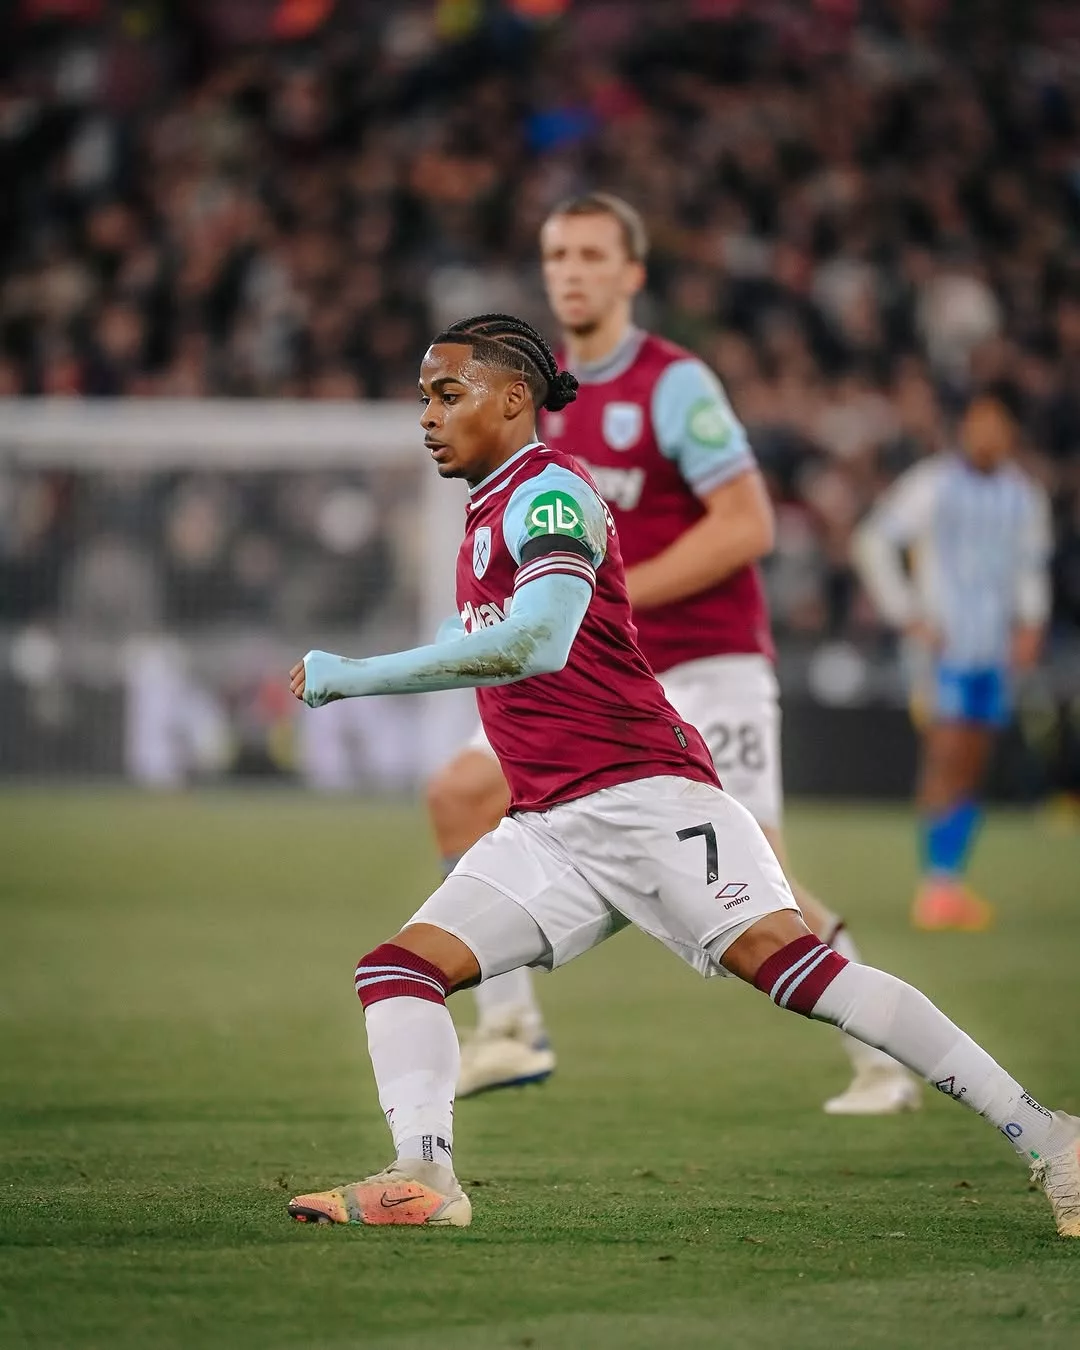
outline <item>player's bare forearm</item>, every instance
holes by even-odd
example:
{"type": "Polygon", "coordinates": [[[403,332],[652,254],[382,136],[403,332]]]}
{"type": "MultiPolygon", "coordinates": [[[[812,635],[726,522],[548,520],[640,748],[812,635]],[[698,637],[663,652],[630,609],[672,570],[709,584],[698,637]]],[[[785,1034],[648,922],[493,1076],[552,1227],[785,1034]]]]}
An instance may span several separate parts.
{"type": "Polygon", "coordinates": [[[757,471],[750,471],[716,489],[704,499],[707,514],[660,554],[627,570],[627,584],[632,606],[636,609],[656,608],[708,589],[744,567],[759,560],[772,551],[775,534],[774,516],[764,484],[757,471]]]}
{"type": "Polygon", "coordinates": [[[1045,625],[1018,625],[1013,632],[1011,660],[1013,669],[1018,672],[1030,671],[1038,664],[1045,638],[1045,625]]]}

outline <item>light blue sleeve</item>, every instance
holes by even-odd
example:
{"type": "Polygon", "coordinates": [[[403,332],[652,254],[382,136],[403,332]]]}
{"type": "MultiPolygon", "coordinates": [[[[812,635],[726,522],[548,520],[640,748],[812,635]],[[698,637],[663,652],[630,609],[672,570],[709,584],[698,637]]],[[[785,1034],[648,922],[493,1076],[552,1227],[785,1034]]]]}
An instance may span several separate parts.
{"type": "Polygon", "coordinates": [[[305,655],[305,703],[314,708],[342,698],[397,693],[431,692],[458,688],[502,685],[563,669],[593,594],[590,583],[580,577],[549,573],[523,584],[515,592],[508,616],[503,622],[408,651],[356,660],[317,650],[305,655]]]}
{"type": "Polygon", "coordinates": [[[662,373],[654,389],[651,408],[652,423],[662,454],[676,463],[684,480],[701,497],[756,465],[744,428],[735,415],[719,380],[701,361],[689,358],[671,364],[662,373]]]}
{"type": "Polygon", "coordinates": [[[446,640],[458,638],[464,635],[465,630],[459,614],[450,615],[440,623],[433,640],[436,644],[446,640]]]}
{"type": "Polygon", "coordinates": [[[593,568],[599,567],[606,553],[609,518],[607,507],[583,478],[560,465],[552,464],[514,490],[504,512],[502,526],[505,543],[515,562],[520,565],[522,550],[531,540],[547,536],[562,536],[584,542],[591,551],[593,568]]]}

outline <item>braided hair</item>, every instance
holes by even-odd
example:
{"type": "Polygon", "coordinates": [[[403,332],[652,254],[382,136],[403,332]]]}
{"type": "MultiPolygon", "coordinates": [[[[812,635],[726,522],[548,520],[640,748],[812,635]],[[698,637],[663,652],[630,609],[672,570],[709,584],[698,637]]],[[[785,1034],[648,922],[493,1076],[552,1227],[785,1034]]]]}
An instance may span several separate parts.
{"type": "Polygon", "coordinates": [[[431,345],[446,343],[466,343],[472,347],[475,358],[487,365],[519,374],[528,385],[535,407],[558,412],[576,399],[578,380],[567,371],[560,371],[552,351],[541,334],[527,322],[507,314],[495,313],[476,316],[456,322],[438,335],[431,345]]]}

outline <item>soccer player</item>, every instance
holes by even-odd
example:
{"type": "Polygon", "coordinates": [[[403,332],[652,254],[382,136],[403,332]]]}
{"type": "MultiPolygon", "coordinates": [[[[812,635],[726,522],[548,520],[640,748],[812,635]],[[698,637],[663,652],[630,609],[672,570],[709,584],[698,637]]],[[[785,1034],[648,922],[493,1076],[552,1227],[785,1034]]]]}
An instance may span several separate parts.
{"type": "Polygon", "coordinates": [[[911,912],[915,926],[925,929],[984,930],[992,920],[992,907],[961,882],[981,815],[979,795],[996,730],[1009,722],[1011,678],[1037,662],[1050,605],[1048,566],[1051,544],[1048,503],[1044,492],[1012,461],[1020,430],[1017,391],[1000,381],[973,396],[959,427],[959,450],[921,462],[901,477],[856,533],[854,556],[867,590],[885,618],[907,636],[916,666],[913,708],[922,736],[918,799],[923,875],[911,912]],[[910,550],[913,574],[905,572],[900,551],[910,550]]]}
{"type": "MultiPolygon", "coordinates": [[[[616,521],[639,646],[678,713],[700,729],[725,788],[753,814],[777,856],[784,860],[778,688],[768,614],[756,562],[773,548],[773,517],[769,499],[745,434],[714,374],[690,352],[634,327],[631,304],[645,281],[646,229],[638,212],[618,197],[596,192],[555,208],[541,229],[541,251],[548,300],[560,324],[569,367],[580,383],[573,405],[541,415],[540,432],[554,447],[566,446],[591,474],[616,521]]],[[[477,1030],[463,1045],[458,1096],[545,1079],[556,1064],[529,973],[523,968],[477,988],[477,1030]]],[[[497,825],[507,806],[507,783],[482,731],[428,785],[429,812],[447,875],[470,845],[497,825]]],[[[920,1086],[899,1064],[855,1039],[844,1038],[855,1074],[847,1090],[824,1104],[834,1114],[887,1114],[920,1106],[920,1086]]],[[[791,883],[810,929],[841,954],[858,961],[858,952],[842,921],[795,881],[791,883]]]]}
{"type": "Polygon", "coordinates": [[[313,650],[291,669],[291,690],[312,708],[343,697],[475,687],[484,727],[510,785],[511,810],[495,830],[480,839],[398,935],[361,958],[355,975],[380,1102],[393,1136],[396,1158],[386,1169],[360,1181],[293,1198],[288,1212],[301,1222],[466,1226],[472,1210],[453,1170],[453,1111],[460,1048],[445,1000],[451,992],[523,966],[558,967],[633,922],[705,975],[730,973],[757,987],[783,1008],[828,1022],[886,1051],[1002,1131],[1046,1189],[1060,1234],[1080,1237],[1080,1118],[1048,1111],[918,991],[888,974],[846,959],[807,930],[779,863],[750,813],[721,789],[705,741],[667,701],[637,644],[612,515],[574,458],[536,440],[536,410],[567,407],[577,388],[533,328],[507,315],[489,315],[461,322],[437,337],[421,363],[424,439],[442,477],[464,477],[470,492],[456,578],[461,630],[415,650],[357,660],[313,650]]]}

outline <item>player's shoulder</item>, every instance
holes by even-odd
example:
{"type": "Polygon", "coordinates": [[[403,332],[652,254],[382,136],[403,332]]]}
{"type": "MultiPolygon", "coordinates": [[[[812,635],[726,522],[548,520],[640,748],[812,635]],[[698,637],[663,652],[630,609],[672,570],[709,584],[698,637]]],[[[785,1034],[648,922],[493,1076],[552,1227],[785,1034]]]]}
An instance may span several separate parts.
{"type": "Polygon", "coordinates": [[[1022,464],[1012,460],[1005,465],[1003,471],[1008,481],[1013,484],[1020,490],[1033,497],[1040,497],[1044,491],[1043,486],[1032,472],[1022,464]]]}
{"type": "Polygon", "coordinates": [[[688,349],[672,341],[657,334],[645,332],[637,356],[637,364],[651,367],[658,377],[669,367],[681,363],[688,363],[708,369],[700,357],[688,349]]]}
{"type": "Polygon", "coordinates": [[[606,550],[607,531],[611,525],[610,514],[589,474],[570,454],[543,445],[530,459],[527,472],[520,476],[506,505],[503,516],[503,536],[513,556],[520,561],[521,550],[528,541],[542,535],[563,535],[587,541],[592,549],[594,565],[598,565],[606,550]]]}
{"type": "Polygon", "coordinates": [[[942,488],[954,471],[953,457],[946,453],[939,453],[919,460],[899,474],[893,481],[872,509],[871,515],[890,533],[896,530],[905,538],[930,527],[942,498],[942,488]]]}
{"type": "Polygon", "coordinates": [[[948,478],[963,472],[963,463],[959,456],[949,451],[945,451],[929,455],[918,460],[903,471],[895,481],[894,486],[901,486],[909,490],[935,490],[948,478]]]}
{"type": "Polygon", "coordinates": [[[639,353],[639,360],[644,357],[665,366],[671,366],[678,360],[693,360],[704,366],[701,357],[687,347],[681,347],[669,338],[661,338],[660,333],[652,333],[646,332],[639,353]]]}
{"type": "Polygon", "coordinates": [[[526,472],[517,480],[513,496],[518,498],[531,495],[539,491],[554,490],[584,493],[589,496],[599,496],[598,490],[588,470],[568,451],[542,444],[530,459],[526,472]]]}
{"type": "Polygon", "coordinates": [[[1007,466],[1012,482],[1025,510],[1035,518],[1049,514],[1051,507],[1050,493],[1038,477],[1023,465],[1013,462],[1007,466]]]}

